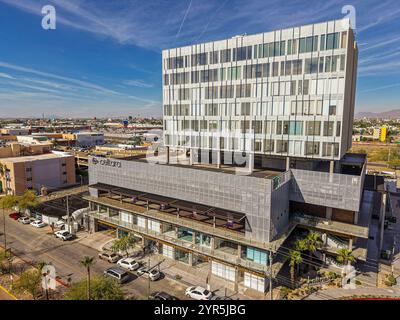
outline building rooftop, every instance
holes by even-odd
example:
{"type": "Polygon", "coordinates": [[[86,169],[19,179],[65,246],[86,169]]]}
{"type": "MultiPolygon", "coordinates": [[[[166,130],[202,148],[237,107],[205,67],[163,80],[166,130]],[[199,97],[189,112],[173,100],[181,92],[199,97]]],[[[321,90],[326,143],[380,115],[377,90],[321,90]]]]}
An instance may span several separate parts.
{"type": "Polygon", "coordinates": [[[2,161],[16,163],[32,161],[37,161],[51,159],[66,157],[72,156],[72,155],[68,153],[56,152],[52,152],[54,153],[49,153],[37,155],[27,156],[15,157],[5,158],[1,159],[2,161]]]}

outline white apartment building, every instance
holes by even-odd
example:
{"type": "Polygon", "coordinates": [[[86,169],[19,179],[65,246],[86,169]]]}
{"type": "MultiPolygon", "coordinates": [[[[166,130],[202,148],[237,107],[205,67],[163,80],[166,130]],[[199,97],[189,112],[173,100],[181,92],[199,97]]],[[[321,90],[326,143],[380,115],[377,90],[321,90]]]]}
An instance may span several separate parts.
{"type": "Polygon", "coordinates": [[[229,39],[164,50],[162,55],[163,61],[164,140],[166,146],[218,151],[218,160],[222,151],[245,152],[250,155],[286,157],[287,168],[289,157],[334,160],[340,160],[351,146],[351,138],[354,109],[357,59],[357,47],[349,19],[344,19],[251,35],[237,36],[229,39]]]}

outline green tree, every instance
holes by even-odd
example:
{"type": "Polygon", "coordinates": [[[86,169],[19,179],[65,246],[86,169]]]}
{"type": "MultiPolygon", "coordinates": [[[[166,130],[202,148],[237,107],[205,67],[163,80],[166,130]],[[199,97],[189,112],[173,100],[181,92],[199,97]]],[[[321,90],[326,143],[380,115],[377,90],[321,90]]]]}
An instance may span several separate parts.
{"type": "Polygon", "coordinates": [[[129,254],[128,250],[134,247],[137,241],[133,236],[129,235],[130,236],[125,236],[115,240],[114,241],[111,248],[113,252],[116,252],[125,251],[126,256],[130,255],[129,254]]]}
{"type": "Polygon", "coordinates": [[[87,299],[90,300],[91,298],[91,271],[90,269],[91,267],[94,263],[94,259],[93,257],[85,256],[80,262],[81,265],[86,268],[87,272],[86,291],[87,289],[87,299]]]}
{"type": "Polygon", "coordinates": [[[22,293],[24,292],[28,292],[32,296],[33,300],[36,300],[37,294],[40,291],[42,278],[41,270],[37,269],[29,269],[21,274],[20,278],[17,280],[14,286],[15,290],[22,293]]]}
{"type": "Polygon", "coordinates": [[[36,208],[39,204],[38,198],[37,197],[34,191],[30,190],[26,190],[23,195],[18,197],[17,203],[20,210],[24,211],[27,209],[31,209],[36,208]]]}
{"type": "Polygon", "coordinates": [[[355,261],[355,258],[351,250],[343,248],[338,251],[338,254],[336,258],[337,261],[343,264],[350,264],[350,263],[355,261]]]}
{"type": "Polygon", "coordinates": [[[310,231],[304,240],[305,240],[306,247],[310,254],[309,256],[310,258],[310,262],[312,262],[313,258],[313,253],[314,253],[323,246],[323,242],[320,234],[316,232],[310,231]]]}
{"type": "Polygon", "coordinates": [[[6,223],[5,214],[5,210],[8,210],[14,207],[17,203],[17,197],[13,195],[7,195],[1,198],[0,199],[0,207],[2,208],[3,218],[3,225],[4,243],[4,247],[5,251],[7,250],[6,223]]]}
{"type": "Polygon", "coordinates": [[[289,253],[289,262],[291,278],[291,279],[293,286],[295,282],[296,267],[299,266],[302,261],[301,253],[299,251],[295,250],[290,250],[289,253]]]}
{"type": "MultiPolygon", "coordinates": [[[[106,277],[93,277],[91,281],[91,300],[124,300],[125,296],[122,290],[120,285],[114,280],[106,277]]],[[[87,292],[86,279],[76,283],[71,286],[64,296],[65,300],[87,300],[87,292]]]]}

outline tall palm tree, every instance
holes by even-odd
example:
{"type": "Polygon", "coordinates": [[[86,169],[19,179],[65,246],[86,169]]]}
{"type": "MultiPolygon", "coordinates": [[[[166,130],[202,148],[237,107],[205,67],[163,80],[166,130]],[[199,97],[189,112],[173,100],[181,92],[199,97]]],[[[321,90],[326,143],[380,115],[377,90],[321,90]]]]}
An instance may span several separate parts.
{"type": "Polygon", "coordinates": [[[301,253],[298,251],[294,250],[290,250],[289,253],[289,260],[291,279],[293,286],[295,282],[295,274],[296,266],[299,266],[302,261],[301,253]]]}
{"type": "Polygon", "coordinates": [[[336,258],[337,261],[345,265],[346,264],[350,264],[355,261],[355,258],[351,250],[345,248],[338,250],[338,254],[336,258]]]}
{"type": "Polygon", "coordinates": [[[85,256],[80,262],[81,265],[86,268],[87,272],[87,299],[90,300],[91,296],[91,289],[90,284],[91,286],[90,279],[90,269],[91,267],[94,263],[94,259],[93,257],[85,256]]]}
{"type": "Polygon", "coordinates": [[[310,262],[312,262],[313,258],[313,253],[314,253],[323,246],[323,242],[320,234],[316,232],[310,231],[306,237],[305,239],[306,247],[310,254],[310,262]]]}

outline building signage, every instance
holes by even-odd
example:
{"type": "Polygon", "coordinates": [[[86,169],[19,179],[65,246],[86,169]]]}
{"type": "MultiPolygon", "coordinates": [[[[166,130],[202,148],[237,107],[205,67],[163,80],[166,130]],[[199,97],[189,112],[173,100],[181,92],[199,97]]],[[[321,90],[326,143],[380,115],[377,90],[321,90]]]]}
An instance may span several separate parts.
{"type": "Polygon", "coordinates": [[[96,158],[92,158],[92,164],[95,165],[99,165],[113,167],[120,168],[122,167],[122,163],[119,161],[114,160],[107,158],[102,159],[96,158]]]}

